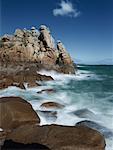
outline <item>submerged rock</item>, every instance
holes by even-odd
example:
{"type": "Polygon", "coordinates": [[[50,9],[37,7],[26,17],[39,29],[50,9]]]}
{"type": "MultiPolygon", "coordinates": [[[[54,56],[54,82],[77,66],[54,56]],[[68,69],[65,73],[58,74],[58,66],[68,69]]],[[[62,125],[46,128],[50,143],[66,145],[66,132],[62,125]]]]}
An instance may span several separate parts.
{"type": "Polygon", "coordinates": [[[96,119],[97,117],[93,112],[86,108],[78,110],[71,112],[71,113],[81,118],[87,118],[92,119],[96,119]]]}
{"type": "Polygon", "coordinates": [[[40,105],[42,106],[39,107],[48,108],[55,108],[60,109],[64,107],[64,105],[54,102],[46,102],[40,105]]]}
{"type": "Polygon", "coordinates": [[[37,113],[43,117],[48,121],[56,121],[57,117],[57,111],[48,111],[38,110],[37,113]]]}
{"type": "Polygon", "coordinates": [[[43,90],[36,92],[40,94],[43,93],[49,93],[47,94],[55,93],[57,91],[54,89],[43,89],[43,90]]]}
{"type": "Polygon", "coordinates": [[[80,122],[79,122],[75,125],[78,126],[85,126],[89,127],[98,131],[102,134],[103,134],[105,138],[108,138],[113,136],[113,132],[109,129],[103,126],[96,122],[87,120],[85,120],[80,122]]]}
{"type": "Polygon", "coordinates": [[[11,129],[11,130],[16,128],[21,125],[26,124],[31,124],[35,123],[39,124],[40,122],[40,120],[38,116],[29,103],[23,99],[19,97],[3,97],[1,98],[0,99],[0,128],[1,128],[6,130],[11,129]]]}

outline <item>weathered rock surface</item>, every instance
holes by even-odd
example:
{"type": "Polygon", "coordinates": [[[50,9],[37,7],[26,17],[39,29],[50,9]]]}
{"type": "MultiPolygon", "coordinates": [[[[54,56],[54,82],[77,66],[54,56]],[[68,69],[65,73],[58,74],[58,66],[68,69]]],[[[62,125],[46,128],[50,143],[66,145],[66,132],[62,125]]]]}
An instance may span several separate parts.
{"type": "Polygon", "coordinates": [[[32,124],[36,123],[39,124],[40,122],[40,120],[37,114],[32,108],[31,104],[30,104],[26,101],[21,98],[17,97],[4,97],[0,98],[0,128],[4,129],[2,130],[7,130],[11,129],[10,130],[14,129],[23,124],[32,124]]]}
{"type": "Polygon", "coordinates": [[[69,55],[61,42],[58,42],[57,47],[55,47],[54,39],[50,33],[49,29],[44,25],[41,25],[39,29],[39,31],[34,27],[33,26],[30,30],[22,29],[16,29],[14,35],[4,35],[4,36],[0,38],[0,69],[9,68],[9,66],[12,66],[13,70],[16,67],[21,68],[27,63],[35,63],[37,70],[44,69],[50,70],[54,70],[68,74],[71,73],[71,74],[75,73],[74,65],[70,56],[69,55]]]}
{"type": "Polygon", "coordinates": [[[3,89],[8,87],[9,86],[14,86],[18,87],[22,89],[25,89],[24,83],[28,83],[28,87],[34,87],[39,86],[41,85],[36,82],[41,81],[47,81],[52,80],[54,79],[50,76],[42,75],[38,74],[36,71],[30,70],[32,71],[28,70],[23,70],[25,71],[21,71],[13,73],[10,75],[10,73],[7,73],[7,72],[3,74],[1,74],[0,79],[0,89],[3,89]]]}
{"type": "Polygon", "coordinates": [[[64,107],[64,105],[54,102],[46,102],[40,105],[42,106],[39,107],[48,108],[59,108],[57,109],[62,108],[64,107]]]}
{"type": "Polygon", "coordinates": [[[44,145],[48,147],[52,150],[76,150],[80,149],[87,150],[104,150],[105,146],[105,142],[104,138],[100,133],[95,130],[91,129],[87,127],[73,127],[54,125],[39,126],[33,125],[24,125],[26,126],[21,126],[16,129],[12,132],[8,134],[7,139],[10,139],[16,142],[22,143],[26,144],[37,143],[44,145]]]}

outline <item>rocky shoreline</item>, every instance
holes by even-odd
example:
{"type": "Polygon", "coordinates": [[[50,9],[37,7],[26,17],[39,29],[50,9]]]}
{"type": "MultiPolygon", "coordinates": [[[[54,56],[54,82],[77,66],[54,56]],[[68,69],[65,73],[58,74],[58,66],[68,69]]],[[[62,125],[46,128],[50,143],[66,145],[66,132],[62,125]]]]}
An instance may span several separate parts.
{"type": "MultiPolygon", "coordinates": [[[[29,150],[30,148],[30,144],[34,144],[33,143],[37,144],[37,148],[39,143],[44,146],[48,149],[55,150],[79,150],[77,149],[84,150],[104,150],[105,148],[105,141],[103,136],[99,132],[84,125],[75,126],[71,126],[51,125],[46,125],[40,126],[40,119],[36,112],[34,111],[32,107],[28,102],[21,98],[17,97],[2,97],[4,98],[0,98],[0,109],[1,107],[0,116],[1,120],[0,124],[0,128],[3,130],[0,133],[1,149],[5,149],[5,143],[9,142],[9,140],[13,144],[23,144],[27,146],[29,145],[29,150]]],[[[9,146],[10,148],[10,143],[9,146]]]]}
{"type": "MultiPolygon", "coordinates": [[[[40,104],[40,108],[51,109],[53,110],[45,111],[37,110],[37,112],[34,111],[30,103],[20,97],[1,97],[0,100],[0,149],[3,150],[23,149],[42,150],[40,149],[47,150],[104,150],[106,146],[104,136],[96,130],[87,126],[85,123],[79,123],[74,126],[64,126],[52,124],[50,125],[40,125],[41,120],[39,114],[44,113],[48,117],[56,119],[57,117],[57,113],[56,109],[61,109],[65,107],[64,105],[58,103],[52,102],[47,102],[40,104]]],[[[76,68],[70,56],[61,41],[57,41],[56,44],[50,33],[50,31],[45,25],[41,25],[38,31],[34,26],[30,30],[24,29],[17,29],[13,35],[5,35],[0,38],[0,90],[3,90],[11,86],[15,86],[24,90],[27,88],[41,86],[40,81],[48,81],[55,80],[50,76],[42,75],[38,72],[41,70],[54,70],[54,71],[66,74],[76,74],[76,68]]],[[[44,89],[36,93],[38,94],[46,92],[48,94],[56,92],[54,89],[44,89]]],[[[80,112],[72,112],[76,115],[80,112]]]]}

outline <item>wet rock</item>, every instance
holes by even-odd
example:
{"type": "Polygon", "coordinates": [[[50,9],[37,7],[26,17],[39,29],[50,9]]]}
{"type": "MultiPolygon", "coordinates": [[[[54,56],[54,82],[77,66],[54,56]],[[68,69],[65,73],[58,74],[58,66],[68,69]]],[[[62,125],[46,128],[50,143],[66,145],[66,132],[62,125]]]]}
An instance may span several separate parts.
{"type": "Polygon", "coordinates": [[[37,113],[42,116],[48,121],[48,120],[50,121],[53,120],[51,121],[56,121],[57,117],[57,111],[46,111],[38,110],[37,113]]]}
{"type": "Polygon", "coordinates": [[[40,86],[42,85],[39,84],[35,81],[31,82],[33,81],[30,82],[29,80],[27,87],[30,88],[40,86]]]}
{"type": "Polygon", "coordinates": [[[89,150],[104,150],[105,148],[105,141],[103,136],[98,132],[97,131],[87,127],[82,127],[78,126],[72,127],[67,126],[51,125],[40,126],[32,125],[27,125],[19,127],[8,134],[7,139],[14,140],[12,141],[26,144],[37,143],[44,145],[48,147],[52,150],[65,150],[63,149],[70,150],[76,150],[80,149],[89,150]]]}
{"type": "Polygon", "coordinates": [[[81,118],[87,118],[92,119],[96,119],[97,117],[93,112],[86,108],[78,110],[77,110],[73,112],[70,112],[73,114],[81,118]]]}
{"type": "Polygon", "coordinates": [[[3,130],[6,129],[13,129],[19,126],[28,123],[26,124],[31,124],[35,123],[39,124],[40,122],[40,120],[38,116],[34,110],[32,108],[31,104],[30,104],[26,101],[23,99],[19,97],[3,97],[1,98],[0,99],[0,118],[1,118],[0,122],[0,126],[3,130]]]}
{"type": "Polygon", "coordinates": [[[18,87],[22,89],[26,89],[24,85],[24,83],[11,83],[13,84],[10,86],[14,86],[18,87]]]}
{"type": "Polygon", "coordinates": [[[109,129],[103,126],[98,123],[92,121],[86,120],[79,122],[75,125],[78,126],[85,126],[89,127],[98,131],[102,134],[103,134],[105,138],[108,138],[113,136],[113,132],[109,129]]]}
{"type": "Polygon", "coordinates": [[[49,93],[47,94],[55,93],[57,91],[54,89],[43,89],[43,90],[36,92],[40,94],[43,93],[49,93]]]}
{"type": "Polygon", "coordinates": [[[40,107],[47,108],[55,108],[60,109],[64,107],[64,105],[54,102],[47,102],[43,103],[40,107]]]}
{"type": "Polygon", "coordinates": [[[11,73],[10,72],[8,76],[6,72],[5,75],[1,75],[0,78],[0,89],[2,89],[6,88],[10,86],[14,86],[18,87],[22,89],[25,89],[24,83],[28,83],[28,87],[34,87],[39,86],[41,85],[36,82],[41,81],[47,81],[52,80],[54,79],[50,76],[43,75],[37,74],[37,72],[32,70],[32,69],[29,70],[19,71],[13,74],[11,73]]]}

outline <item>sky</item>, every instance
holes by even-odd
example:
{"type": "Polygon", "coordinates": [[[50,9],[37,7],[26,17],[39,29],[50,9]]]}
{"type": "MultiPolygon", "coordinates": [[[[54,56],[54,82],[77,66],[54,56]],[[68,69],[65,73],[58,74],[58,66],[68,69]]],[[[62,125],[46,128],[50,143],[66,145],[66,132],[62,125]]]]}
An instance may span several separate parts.
{"type": "Polygon", "coordinates": [[[61,40],[70,54],[74,60],[81,60],[84,62],[97,62],[103,60],[112,60],[113,58],[113,20],[113,16],[112,12],[113,4],[112,0],[0,0],[0,36],[6,34],[13,34],[16,28],[21,28],[21,29],[25,28],[30,29],[34,25],[37,29],[42,24],[47,25],[50,29],[51,33],[56,40],[61,40]]]}

